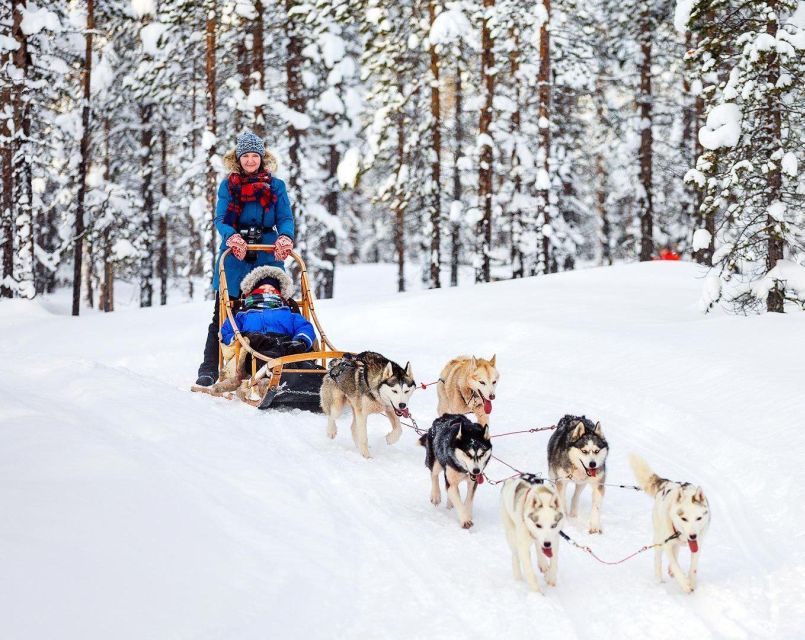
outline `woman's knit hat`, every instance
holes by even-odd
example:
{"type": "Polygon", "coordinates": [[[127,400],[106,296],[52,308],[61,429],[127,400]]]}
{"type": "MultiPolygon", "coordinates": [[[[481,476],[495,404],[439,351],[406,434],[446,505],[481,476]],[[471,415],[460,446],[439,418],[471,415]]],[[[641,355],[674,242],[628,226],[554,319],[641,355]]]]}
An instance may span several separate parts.
{"type": "Polygon", "coordinates": [[[265,156],[265,148],[263,140],[251,131],[245,131],[236,138],[236,154],[237,160],[246,153],[252,152],[259,154],[261,158],[265,156]]]}

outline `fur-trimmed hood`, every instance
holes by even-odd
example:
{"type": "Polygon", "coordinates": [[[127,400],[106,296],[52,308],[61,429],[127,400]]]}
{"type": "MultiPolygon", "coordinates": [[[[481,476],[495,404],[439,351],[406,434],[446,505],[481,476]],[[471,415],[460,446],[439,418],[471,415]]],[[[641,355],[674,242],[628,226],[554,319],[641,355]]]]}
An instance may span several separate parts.
{"type": "MultiPolygon", "coordinates": [[[[242,170],[237,160],[235,147],[233,147],[222,157],[223,165],[226,170],[231,173],[242,173],[242,170]]],[[[266,149],[263,163],[266,169],[273,174],[276,172],[278,165],[277,157],[268,149],[266,149]]]]}
{"type": "Polygon", "coordinates": [[[254,269],[247,274],[242,280],[240,284],[241,291],[245,296],[252,291],[260,280],[271,277],[279,281],[280,285],[280,295],[287,300],[291,298],[295,291],[295,287],[291,279],[286,272],[278,267],[270,266],[262,266],[254,269]]]}

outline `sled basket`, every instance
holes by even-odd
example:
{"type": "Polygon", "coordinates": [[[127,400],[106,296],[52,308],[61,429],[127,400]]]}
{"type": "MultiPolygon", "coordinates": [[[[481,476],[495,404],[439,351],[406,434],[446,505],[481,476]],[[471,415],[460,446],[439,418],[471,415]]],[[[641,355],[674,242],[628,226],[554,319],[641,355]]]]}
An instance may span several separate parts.
{"type": "MultiPolygon", "coordinates": [[[[299,299],[294,300],[303,316],[313,325],[317,338],[310,352],[279,357],[268,356],[251,348],[238,329],[233,316],[235,300],[230,299],[224,268],[225,258],[232,251],[228,249],[223,252],[219,264],[220,327],[228,318],[234,330],[238,353],[245,348],[251,355],[251,369],[249,378],[244,379],[236,395],[242,400],[260,409],[298,409],[320,412],[320,389],[323,377],[331,360],[343,356],[344,352],[337,350],[323,331],[315,310],[315,297],[310,287],[305,263],[297,253],[290,252],[299,272],[300,290],[299,299]]],[[[247,251],[274,253],[274,245],[247,245],[247,251]]],[[[219,343],[219,374],[223,369],[223,352],[219,343]]]]}

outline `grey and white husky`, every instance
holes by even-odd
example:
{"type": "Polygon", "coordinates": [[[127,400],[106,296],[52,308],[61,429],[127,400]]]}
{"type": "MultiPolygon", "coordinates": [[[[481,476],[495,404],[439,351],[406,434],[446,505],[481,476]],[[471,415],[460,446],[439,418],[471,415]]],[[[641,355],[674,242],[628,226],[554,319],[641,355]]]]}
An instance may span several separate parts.
{"type": "Polygon", "coordinates": [[[555,586],[557,577],[560,524],[563,517],[558,493],[541,479],[531,474],[525,474],[505,481],[501,493],[500,507],[507,539],[512,555],[512,569],[515,579],[521,580],[524,573],[531,590],[541,592],[532,564],[530,549],[532,544],[537,548],[537,563],[549,586],[555,586]]]}
{"type": "Polygon", "coordinates": [[[473,500],[477,485],[483,482],[483,473],[492,453],[492,445],[488,427],[473,422],[463,415],[447,414],[434,420],[432,426],[419,440],[420,444],[426,448],[425,464],[431,471],[431,502],[435,505],[439,505],[441,501],[439,474],[444,471],[446,490],[448,497],[448,508],[455,506],[461,526],[466,529],[473,527],[472,512],[473,500]],[[468,486],[465,500],[462,502],[458,484],[466,481],[468,486]]]}
{"type": "Polygon", "coordinates": [[[322,409],[328,418],[327,435],[331,439],[337,436],[336,419],[341,415],[346,404],[351,406],[353,415],[351,427],[353,440],[360,453],[367,458],[371,457],[368,446],[367,419],[371,413],[385,413],[393,428],[386,436],[387,444],[393,444],[398,441],[402,432],[399,417],[409,417],[408,401],[416,386],[409,362],[404,368],[378,353],[366,351],[355,355],[348,354],[333,362],[329,371],[324,375],[320,393],[322,409]]]}
{"type": "Polygon", "coordinates": [[[701,487],[686,483],[675,482],[660,477],[652,471],[644,460],[633,453],[629,457],[631,466],[640,487],[649,495],[654,497],[653,518],[654,543],[660,545],[655,548],[655,574],[658,581],[662,582],[662,554],[666,553],[669,563],[669,575],[675,578],[685,592],[692,592],[696,586],[700,543],[710,524],[710,507],[701,487]],[[679,547],[687,543],[691,553],[690,567],[687,576],[682,570],[677,558],[679,547]]]}
{"type": "Polygon", "coordinates": [[[592,489],[592,506],[589,524],[589,533],[601,533],[600,514],[601,505],[605,491],[606,461],[609,450],[608,444],[604,436],[600,423],[595,423],[583,416],[565,415],[559,422],[557,428],[551,436],[548,445],[548,461],[550,478],[555,481],[560,500],[562,512],[571,517],[576,517],[579,497],[585,486],[590,485],[592,489]],[[568,482],[574,483],[575,487],[569,512],[566,507],[565,487],[568,482]]]}

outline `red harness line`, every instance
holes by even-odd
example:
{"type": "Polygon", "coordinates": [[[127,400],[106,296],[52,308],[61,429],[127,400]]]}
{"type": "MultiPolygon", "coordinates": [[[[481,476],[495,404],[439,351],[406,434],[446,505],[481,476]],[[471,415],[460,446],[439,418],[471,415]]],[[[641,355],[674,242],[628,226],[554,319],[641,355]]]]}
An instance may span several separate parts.
{"type": "Polygon", "coordinates": [[[597,556],[589,546],[584,546],[572,540],[564,531],[559,531],[560,536],[572,545],[586,552],[599,562],[606,565],[618,565],[650,549],[661,546],[673,539],[679,536],[679,533],[672,534],[664,542],[644,546],[627,556],[617,561],[610,561],[604,560],[597,556]]]}

